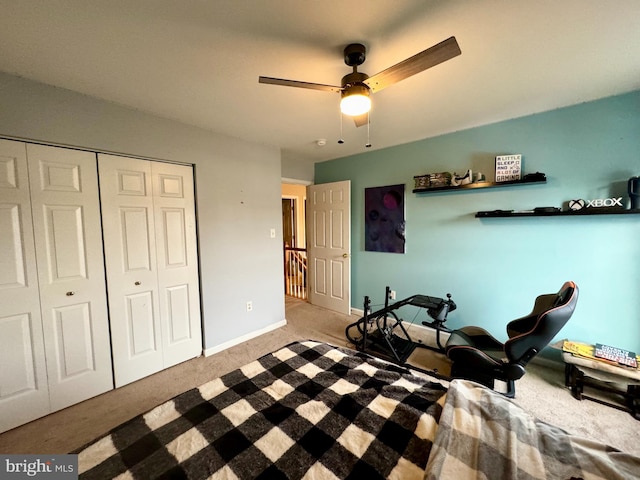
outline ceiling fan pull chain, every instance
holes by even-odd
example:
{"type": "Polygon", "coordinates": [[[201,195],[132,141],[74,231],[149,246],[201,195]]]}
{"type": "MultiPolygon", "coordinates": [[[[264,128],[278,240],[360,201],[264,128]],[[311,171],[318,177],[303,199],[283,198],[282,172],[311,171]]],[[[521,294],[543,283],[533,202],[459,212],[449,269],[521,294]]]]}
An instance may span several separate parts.
{"type": "Polygon", "coordinates": [[[370,112],[367,112],[367,142],[365,145],[366,148],[370,148],[371,147],[370,138],[370,112]]]}
{"type": "Polygon", "coordinates": [[[343,115],[340,111],[340,137],[338,141],[338,144],[344,144],[343,135],[343,115]]]}

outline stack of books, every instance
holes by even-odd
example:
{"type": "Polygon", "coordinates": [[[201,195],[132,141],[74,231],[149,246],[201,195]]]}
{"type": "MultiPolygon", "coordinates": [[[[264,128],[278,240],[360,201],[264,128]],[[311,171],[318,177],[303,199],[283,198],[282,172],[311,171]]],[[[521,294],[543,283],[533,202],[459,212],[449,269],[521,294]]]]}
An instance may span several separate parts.
{"type": "Polygon", "coordinates": [[[640,357],[633,352],[626,350],[597,343],[594,345],[566,340],[563,343],[563,351],[568,352],[576,356],[599,361],[616,366],[622,366],[637,369],[640,362],[640,357]]]}

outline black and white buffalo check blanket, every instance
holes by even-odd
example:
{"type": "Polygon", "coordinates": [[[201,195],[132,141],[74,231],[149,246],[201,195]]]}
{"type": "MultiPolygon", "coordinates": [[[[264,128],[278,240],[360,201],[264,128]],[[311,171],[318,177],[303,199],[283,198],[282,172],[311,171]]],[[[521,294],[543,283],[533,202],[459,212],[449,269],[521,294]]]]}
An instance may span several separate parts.
{"type": "Polygon", "coordinates": [[[312,341],[294,343],[230,373],[187,392],[124,424],[79,452],[79,472],[82,479],[132,478],[251,479],[366,479],[387,478],[403,480],[423,479],[446,388],[432,379],[414,375],[407,370],[356,352],[312,341]]]}
{"type": "Polygon", "coordinates": [[[536,419],[507,398],[479,384],[462,380],[453,380],[450,385],[427,466],[425,480],[449,479],[524,480],[634,480],[640,479],[640,458],[624,453],[600,443],[580,437],[574,436],[559,428],[536,419]]]}
{"type": "Polygon", "coordinates": [[[81,479],[154,479],[158,478],[223,479],[303,479],[315,480],[352,479],[478,479],[495,480],[506,479],[627,480],[640,478],[640,459],[600,444],[573,436],[560,429],[537,420],[503,396],[472,382],[454,379],[446,389],[446,382],[359,353],[313,341],[295,342],[226,375],[193,389],[114,429],[79,452],[79,471],[81,479]]]}

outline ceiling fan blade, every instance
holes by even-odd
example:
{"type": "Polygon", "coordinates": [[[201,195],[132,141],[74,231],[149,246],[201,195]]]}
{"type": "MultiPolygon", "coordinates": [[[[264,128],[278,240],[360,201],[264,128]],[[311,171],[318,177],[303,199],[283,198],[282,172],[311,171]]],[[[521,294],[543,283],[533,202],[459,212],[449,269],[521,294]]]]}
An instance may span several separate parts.
{"type": "Polygon", "coordinates": [[[341,92],[343,88],[336,86],[326,85],[299,81],[282,79],[260,76],[259,79],[259,83],[278,85],[311,89],[333,92],[341,92]]]}
{"type": "Polygon", "coordinates": [[[364,83],[369,86],[372,92],[376,92],[411,76],[441,63],[461,54],[460,48],[454,36],[445,40],[407,59],[368,78],[364,83]]]}
{"type": "Polygon", "coordinates": [[[369,120],[369,115],[370,114],[366,113],[361,115],[355,116],[353,117],[356,127],[360,127],[366,125],[368,125],[367,124],[369,120]]]}

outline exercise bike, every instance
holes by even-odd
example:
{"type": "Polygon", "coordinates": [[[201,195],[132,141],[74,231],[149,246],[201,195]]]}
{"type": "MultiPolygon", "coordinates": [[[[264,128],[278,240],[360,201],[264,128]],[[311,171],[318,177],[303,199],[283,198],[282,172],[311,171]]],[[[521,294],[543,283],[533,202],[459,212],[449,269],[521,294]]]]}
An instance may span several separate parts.
{"type": "Polygon", "coordinates": [[[448,328],[444,326],[449,313],[457,308],[456,304],[451,298],[451,294],[447,294],[447,299],[422,295],[414,295],[389,305],[391,291],[388,285],[386,289],[384,308],[371,313],[371,302],[368,296],[364,296],[364,316],[348,326],[345,331],[346,337],[359,351],[367,352],[399,364],[404,364],[415,348],[426,348],[443,353],[444,349],[440,337],[441,332],[451,332],[448,328]],[[422,324],[436,331],[436,347],[429,346],[412,340],[403,324],[403,320],[396,314],[396,310],[408,305],[424,308],[433,321],[423,321],[422,324]]]}

